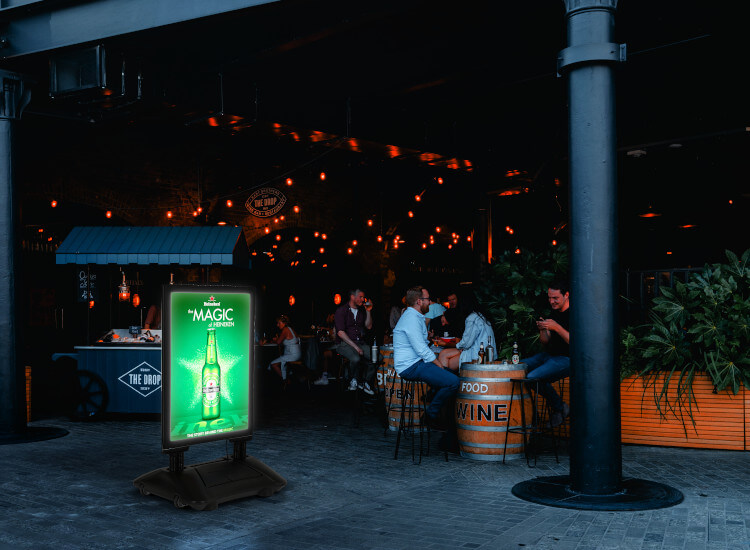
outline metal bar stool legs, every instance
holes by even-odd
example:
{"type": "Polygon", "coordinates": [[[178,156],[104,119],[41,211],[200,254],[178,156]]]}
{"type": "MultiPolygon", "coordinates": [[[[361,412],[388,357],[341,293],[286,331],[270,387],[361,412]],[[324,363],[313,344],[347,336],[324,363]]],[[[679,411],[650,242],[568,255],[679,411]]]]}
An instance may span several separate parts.
{"type": "Polygon", "coordinates": [[[399,412],[396,445],[393,458],[397,460],[402,436],[410,438],[411,442],[412,461],[416,462],[415,442],[418,432],[419,442],[419,464],[423,455],[429,455],[430,437],[430,429],[424,421],[425,403],[425,383],[417,380],[401,380],[400,395],[395,396],[400,402],[399,409],[394,409],[393,403],[394,395],[399,393],[395,386],[398,378],[394,376],[388,391],[389,397],[388,403],[389,415],[394,412],[399,412]],[[424,435],[426,431],[427,451],[424,453],[424,435]]]}
{"type": "Polygon", "coordinates": [[[523,435],[524,452],[528,466],[532,468],[531,461],[532,456],[535,468],[537,461],[538,453],[534,447],[538,444],[538,438],[548,433],[552,438],[556,461],[559,463],[559,457],[557,449],[557,438],[554,428],[546,427],[546,419],[550,416],[549,405],[545,400],[542,410],[539,409],[539,380],[523,378],[524,379],[511,379],[511,397],[508,412],[508,425],[506,429],[505,443],[503,453],[503,464],[505,460],[509,433],[517,433],[523,435]],[[520,396],[521,416],[521,427],[515,427],[511,426],[516,387],[520,396]],[[527,424],[526,415],[526,408],[523,397],[529,389],[533,385],[533,395],[531,399],[531,422],[527,424]]]}

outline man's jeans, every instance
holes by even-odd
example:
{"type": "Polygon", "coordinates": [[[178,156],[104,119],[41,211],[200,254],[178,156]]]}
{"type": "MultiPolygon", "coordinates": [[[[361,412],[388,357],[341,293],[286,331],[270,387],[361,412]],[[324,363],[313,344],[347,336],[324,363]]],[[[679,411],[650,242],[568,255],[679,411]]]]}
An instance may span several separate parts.
{"type": "Polygon", "coordinates": [[[426,411],[427,415],[433,418],[437,417],[445,401],[457,393],[459,385],[459,378],[454,374],[436,365],[432,362],[427,362],[420,360],[400,373],[401,378],[407,380],[418,380],[423,381],[437,391],[426,411]]]}
{"type": "Polygon", "coordinates": [[[539,380],[539,392],[548,402],[552,410],[556,412],[561,412],[563,408],[563,401],[550,383],[559,380],[570,375],[570,359],[566,356],[553,356],[543,352],[521,361],[527,365],[527,378],[539,380]]]}
{"type": "Polygon", "coordinates": [[[374,385],[374,376],[377,370],[377,365],[371,362],[371,349],[369,345],[362,343],[356,343],[363,350],[363,354],[359,355],[351,346],[344,342],[340,342],[332,348],[337,353],[349,360],[350,366],[350,377],[355,378],[361,383],[365,381],[374,385]]]}

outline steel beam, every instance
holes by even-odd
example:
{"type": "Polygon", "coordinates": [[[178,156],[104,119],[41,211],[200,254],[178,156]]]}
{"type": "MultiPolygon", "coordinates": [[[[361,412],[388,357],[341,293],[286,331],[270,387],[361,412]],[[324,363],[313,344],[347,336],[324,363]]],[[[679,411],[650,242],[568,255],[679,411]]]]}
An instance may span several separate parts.
{"type": "Polygon", "coordinates": [[[232,12],[270,3],[278,0],[225,0],[217,1],[195,0],[46,0],[33,2],[11,2],[8,7],[0,8],[0,58],[5,59],[103,40],[112,37],[232,12]]]}

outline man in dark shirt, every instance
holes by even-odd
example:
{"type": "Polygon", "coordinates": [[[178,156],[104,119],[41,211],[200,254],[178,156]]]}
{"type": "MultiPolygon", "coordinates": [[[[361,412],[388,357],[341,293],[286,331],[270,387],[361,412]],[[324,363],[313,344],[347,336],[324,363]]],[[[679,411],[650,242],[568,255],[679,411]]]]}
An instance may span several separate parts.
{"type": "Polygon", "coordinates": [[[352,391],[359,389],[370,395],[375,394],[370,385],[374,377],[377,367],[370,359],[371,349],[369,345],[365,343],[365,331],[373,328],[371,312],[373,306],[371,301],[365,302],[364,291],[357,289],[349,291],[349,300],[336,309],[334,316],[336,343],[333,349],[338,353],[349,360],[350,365],[351,381],[348,389],[352,391]]]}
{"type": "Polygon", "coordinates": [[[522,361],[527,365],[527,378],[540,380],[539,392],[548,402],[552,411],[550,421],[552,427],[560,425],[569,413],[569,408],[552,386],[551,382],[570,376],[569,341],[569,327],[570,311],[569,292],[566,285],[558,280],[550,284],[548,290],[548,300],[553,311],[548,319],[540,319],[537,323],[540,340],[544,346],[546,351],[535,355],[522,361]]]}

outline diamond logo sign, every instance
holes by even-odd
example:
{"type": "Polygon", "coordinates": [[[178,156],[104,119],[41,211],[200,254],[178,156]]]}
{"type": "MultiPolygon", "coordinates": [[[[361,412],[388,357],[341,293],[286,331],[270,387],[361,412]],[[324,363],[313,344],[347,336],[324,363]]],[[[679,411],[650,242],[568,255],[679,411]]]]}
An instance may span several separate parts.
{"type": "Polygon", "coordinates": [[[161,372],[155,367],[144,361],[129,371],[120,376],[118,380],[135,391],[143,397],[146,397],[161,388],[161,372]]]}

